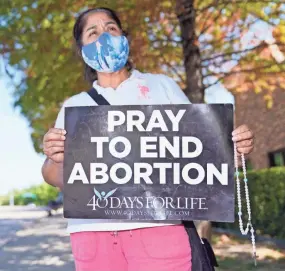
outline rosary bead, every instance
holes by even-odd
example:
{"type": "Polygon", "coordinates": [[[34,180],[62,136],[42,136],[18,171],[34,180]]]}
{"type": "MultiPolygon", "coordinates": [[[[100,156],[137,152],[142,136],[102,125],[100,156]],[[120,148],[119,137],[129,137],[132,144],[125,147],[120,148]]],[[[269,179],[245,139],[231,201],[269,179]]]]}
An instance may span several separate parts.
{"type": "Polygon", "coordinates": [[[234,161],[236,172],[235,171],[236,178],[236,182],[238,206],[239,226],[242,235],[247,235],[250,229],[251,234],[251,238],[253,254],[253,256],[256,266],[256,251],[255,238],[254,231],[253,227],[251,223],[251,211],[249,193],[248,188],[248,184],[247,186],[248,180],[246,174],[246,167],[245,158],[243,154],[241,156],[242,167],[243,175],[243,179],[245,187],[245,194],[246,204],[248,216],[248,222],[246,228],[244,229],[242,218],[242,206],[241,197],[240,184],[238,167],[238,163],[237,148],[235,143],[234,146],[234,161]]]}

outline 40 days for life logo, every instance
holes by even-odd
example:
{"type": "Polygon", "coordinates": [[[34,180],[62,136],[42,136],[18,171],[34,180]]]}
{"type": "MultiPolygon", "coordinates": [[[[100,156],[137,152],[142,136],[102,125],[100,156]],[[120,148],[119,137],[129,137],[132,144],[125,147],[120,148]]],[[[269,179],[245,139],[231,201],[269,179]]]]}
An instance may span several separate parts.
{"type": "Polygon", "coordinates": [[[108,198],[116,192],[118,188],[112,190],[107,193],[103,191],[100,193],[94,186],[94,191],[95,195],[92,198],[88,203],[87,206],[92,206],[94,211],[95,209],[96,211],[96,207],[101,208],[105,208],[107,207],[109,202],[108,199],[108,198]],[[97,199],[96,197],[97,195],[97,199]]]}
{"type": "Polygon", "coordinates": [[[130,208],[133,209],[134,207],[134,203],[136,203],[136,208],[143,208],[143,197],[124,197],[121,199],[117,197],[110,197],[117,191],[118,187],[112,190],[107,193],[103,191],[100,193],[94,186],[94,191],[95,195],[92,198],[88,203],[87,206],[92,206],[94,212],[97,208],[102,209],[106,208],[115,209],[121,209],[123,206],[128,209],[130,208]]]}
{"type": "Polygon", "coordinates": [[[98,209],[144,209],[142,208],[151,209],[153,208],[158,209],[190,209],[208,210],[208,207],[206,205],[206,198],[184,197],[178,197],[174,198],[170,197],[157,197],[153,196],[139,197],[111,197],[117,190],[118,188],[113,189],[107,193],[103,191],[100,193],[94,186],[94,192],[95,194],[88,203],[87,206],[91,206],[93,211],[95,211],[98,209]]]}

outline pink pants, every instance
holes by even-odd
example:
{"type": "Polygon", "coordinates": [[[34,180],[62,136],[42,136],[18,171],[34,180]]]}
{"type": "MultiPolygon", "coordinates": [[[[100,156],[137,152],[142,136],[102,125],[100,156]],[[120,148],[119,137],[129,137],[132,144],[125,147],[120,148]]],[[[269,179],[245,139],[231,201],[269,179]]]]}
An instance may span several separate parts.
{"type": "Polygon", "coordinates": [[[75,261],[76,271],[191,271],[191,250],[187,233],[182,225],[175,225],[173,226],[163,226],[115,232],[81,232],[70,234],[72,250],[75,261]]]}

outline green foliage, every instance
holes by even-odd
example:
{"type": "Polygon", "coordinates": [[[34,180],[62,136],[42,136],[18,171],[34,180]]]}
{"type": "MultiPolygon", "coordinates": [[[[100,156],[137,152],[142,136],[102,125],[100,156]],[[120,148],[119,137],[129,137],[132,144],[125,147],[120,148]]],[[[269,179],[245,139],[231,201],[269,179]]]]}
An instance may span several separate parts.
{"type": "MultiPolygon", "coordinates": [[[[28,203],[32,202],[39,206],[45,206],[50,200],[54,200],[57,197],[58,191],[57,189],[45,183],[44,183],[40,185],[36,185],[26,189],[20,190],[15,190],[14,193],[14,201],[15,205],[25,205],[28,203]],[[36,199],[25,198],[22,196],[26,193],[31,193],[36,195],[36,199]]],[[[9,194],[5,197],[1,198],[0,203],[0,205],[8,205],[9,203],[9,194]]]]}
{"type": "MultiPolygon", "coordinates": [[[[285,167],[278,167],[256,171],[248,171],[248,180],[251,203],[253,224],[258,234],[269,235],[275,238],[280,238],[285,239],[285,167]]],[[[235,223],[216,223],[217,226],[225,228],[234,229],[239,231],[238,218],[237,216],[235,223]]],[[[246,213],[245,202],[243,202],[243,213],[244,221],[246,221],[246,213]]],[[[242,193],[245,191],[241,188],[242,193]]],[[[244,193],[242,198],[244,199],[244,193]]]]}
{"type": "MultiPolygon", "coordinates": [[[[87,8],[102,6],[106,6],[116,10],[121,18],[123,26],[130,33],[131,47],[131,58],[137,68],[143,71],[159,73],[166,73],[178,81],[183,89],[186,85],[186,77],[184,64],[180,23],[192,33],[194,25],[183,19],[179,24],[177,17],[176,3],[181,3],[186,8],[186,3],[194,2],[196,13],[196,18],[194,43],[199,46],[201,58],[201,67],[195,67],[191,74],[195,74],[202,70],[205,88],[209,87],[213,83],[208,80],[214,76],[217,80],[226,83],[228,79],[232,85],[227,87],[233,91],[243,91],[240,86],[259,92],[264,92],[265,99],[270,105],[270,98],[276,85],[280,86],[285,88],[285,80],[281,80],[284,75],[285,65],[276,63],[273,57],[268,57],[268,44],[258,44],[247,51],[245,47],[243,38],[249,29],[257,20],[269,23],[275,28],[275,37],[280,49],[284,52],[285,21],[280,19],[284,14],[284,9],[280,5],[280,0],[266,1],[227,1],[205,0],[201,1],[165,0],[88,0],[84,1],[72,0],[15,0],[11,1],[2,0],[0,6],[0,52],[3,56],[7,67],[12,67],[24,73],[24,80],[16,86],[15,97],[16,103],[21,109],[22,114],[27,118],[32,129],[32,137],[36,151],[40,152],[42,139],[47,130],[53,125],[60,106],[64,99],[88,88],[82,73],[82,64],[73,49],[72,29],[78,13],[87,8]],[[242,78],[238,78],[234,85],[228,66],[232,67],[233,63],[238,65],[239,69],[235,74],[242,74],[242,78]]],[[[253,41],[259,40],[254,37],[253,41]]]]}

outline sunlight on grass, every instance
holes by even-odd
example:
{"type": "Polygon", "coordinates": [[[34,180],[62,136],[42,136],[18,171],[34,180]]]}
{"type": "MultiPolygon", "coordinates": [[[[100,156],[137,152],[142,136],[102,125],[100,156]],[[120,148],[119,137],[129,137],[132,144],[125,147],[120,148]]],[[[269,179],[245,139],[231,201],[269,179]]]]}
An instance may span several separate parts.
{"type": "Polygon", "coordinates": [[[255,268],[252,256],[252,252],[251,243],[245,239],[239,240],[238,238],[229,236],[224,234],[215,234],[213,237],[213,245],[216,256],[220,267],[215,270],[220,271],[224,271],[228,270],[235,271],[249,271],[253,270],[262,271],[278,271],[285,270],[285,251],[279,248],[262,244],[257,245],[258,264],[255,268]]]}

